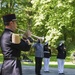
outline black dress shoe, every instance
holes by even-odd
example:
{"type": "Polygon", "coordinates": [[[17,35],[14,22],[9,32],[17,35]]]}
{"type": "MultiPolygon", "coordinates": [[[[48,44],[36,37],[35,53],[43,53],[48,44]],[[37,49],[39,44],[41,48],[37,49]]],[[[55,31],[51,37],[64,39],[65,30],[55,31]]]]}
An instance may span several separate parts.
{"type": "Polygon", "coordinates": [[[62,75],[62,73],[57,74],[60,75],[62,75]]]}
{"type": "Polygon", "coordinates": [[[63,73],[59,73],[59,75],[66,75],[63,73]]]}
{"type": "Polygon", "coordinates": [[[35,74],[38,75],[42,75],[40,74],[35,74]]]}
{"type": "Polygon", "coordinates": [[[62,73],[62,75],[65,75],[65,73],[62,73]]]}
{"type": "Polygon", "coordinates": [[[49,73],[49,71],[44,71],[45,73],[49,73]]]}

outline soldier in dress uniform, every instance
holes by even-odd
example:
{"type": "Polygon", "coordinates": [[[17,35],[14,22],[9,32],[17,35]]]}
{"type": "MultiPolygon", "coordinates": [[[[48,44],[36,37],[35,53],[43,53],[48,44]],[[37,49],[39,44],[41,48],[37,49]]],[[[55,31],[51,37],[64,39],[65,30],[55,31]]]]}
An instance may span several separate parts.
{"type": "Polygon", "coordinates": [[[23,37],[23,39],[19,39],[19,36],[14,34],[13,36],[13,34],[15,31],[17,27],[16,18],[15,14],[6,14],[8,15],[4,15],[3,18],[4,23],[5,27],[5,28],[1,36],[1,43],[0,41],[1,45],[1,48],[3,56],[3,63],[1,69],[1,75],[22,75],[22,70],[20,58],[21,50],[24,51],[29,51],[31,46],[30,37],[31,39],[30,35],[27,36],[30,36],[24,39],[23,37]]]}
{"type": "Polygon", "coordinates": [[[49,65],[51,54],[51,48],[50,50],[49,46],[47,41],[44,46],[44,72],[49,72],[49,65]]]}
{"type": "Polygon", "coordinates": [[[57,48],[58,52],[57,56],[58,66],[58,71],[59,75],[64,75],[64,64],[66,56],[66,49],[64,44],[64,40],[63,42],[62,40],[57,48]]]}

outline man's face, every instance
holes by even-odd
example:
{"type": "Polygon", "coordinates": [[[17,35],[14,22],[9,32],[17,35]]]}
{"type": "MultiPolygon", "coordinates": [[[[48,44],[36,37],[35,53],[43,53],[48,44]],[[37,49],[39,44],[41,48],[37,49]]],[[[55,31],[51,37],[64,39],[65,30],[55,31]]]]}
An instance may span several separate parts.
{"type": "Polygon", "coordinates": [[[12,25],[12,29],[14,32],[17,28],[17,24],[16,21],[12,21],[11,27],[12,25]]]}

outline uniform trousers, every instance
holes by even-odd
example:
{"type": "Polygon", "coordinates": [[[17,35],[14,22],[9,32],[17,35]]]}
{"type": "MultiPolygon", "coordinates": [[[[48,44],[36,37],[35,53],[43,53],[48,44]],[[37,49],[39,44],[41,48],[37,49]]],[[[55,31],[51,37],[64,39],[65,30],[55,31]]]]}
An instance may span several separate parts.
{"type": "Polygon", "coordinates": [[[57,59],[58,63],[58,73],[64,73],[64,59],[57,59]]]}
{"type": "Polygon", "coordinates": [[[44,71],[49,71],[49,64],[50,58],[44,58],[44,71]]]}
{"type": "Polygon", "coordinates": [[[12,60],[14,59],[9,59],[11,60],[4,60],[4,61],[1,68],[1,75],[22,75],[22,69],[20,60],[16,59],[12,60]]]}
{"type": "Polygon", "coordinates": [[[42,65],[42,58],[40,57],[35,57],[35,71],[36,75],[41,75],[41,71],[42,65]]]}

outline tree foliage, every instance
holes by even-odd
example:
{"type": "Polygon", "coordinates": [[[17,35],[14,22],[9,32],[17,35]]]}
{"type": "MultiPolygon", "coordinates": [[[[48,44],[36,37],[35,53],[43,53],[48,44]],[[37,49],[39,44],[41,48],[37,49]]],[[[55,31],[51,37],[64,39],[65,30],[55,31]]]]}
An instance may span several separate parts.
{"type": "Polygon", "coordinates": [[[74,17],[74,11],[75,13],[74,9],[75,10],[74,8],[75,4],[74,6],[75,1],[73,0],[45,0],[47,1],[43,0],[32,0],[32,4],[33,4],[32,8],[33,8],[35,12],[34,16],[33,20],[34,18],[34,28],[33,26],[34,30],[40,31],[38,32],[41,34],[40,32],[42,32],[42,35],[46,36],[46,40],[49,40],[50,43],[53,47],[55,43],[60,40],[64,40],[68,43],[74,42],[74,37],[75,37],[74,33],[75,33],[74,25],[75,27],[74,22],[75,18],[74,17]],[[36,28],[37,26],[37,30],[36,28]]]}
{"type": "Polygon", "coordinates": [[[74,35],[75,31],[75,1],[73,0],[2,0],[0,3],[0,24],[1,22],[0,29],[0,33],[2,33],[3,27],[4,29],[2,18],[1,19],[2,15],[9,13],[15,13],[17,15],[18,27],[24,30],[29,29],[33,32],[32,33],[38,36],[43,36],[45,37],[45,41],[49,41],[50,45],[54,47],[55,47],[58,42],[58,41],[63,40],[65,40],[67,44],[65,45],[69,45],[70,43],[74,43],[75,41],[75,33],[74,35]]]}

